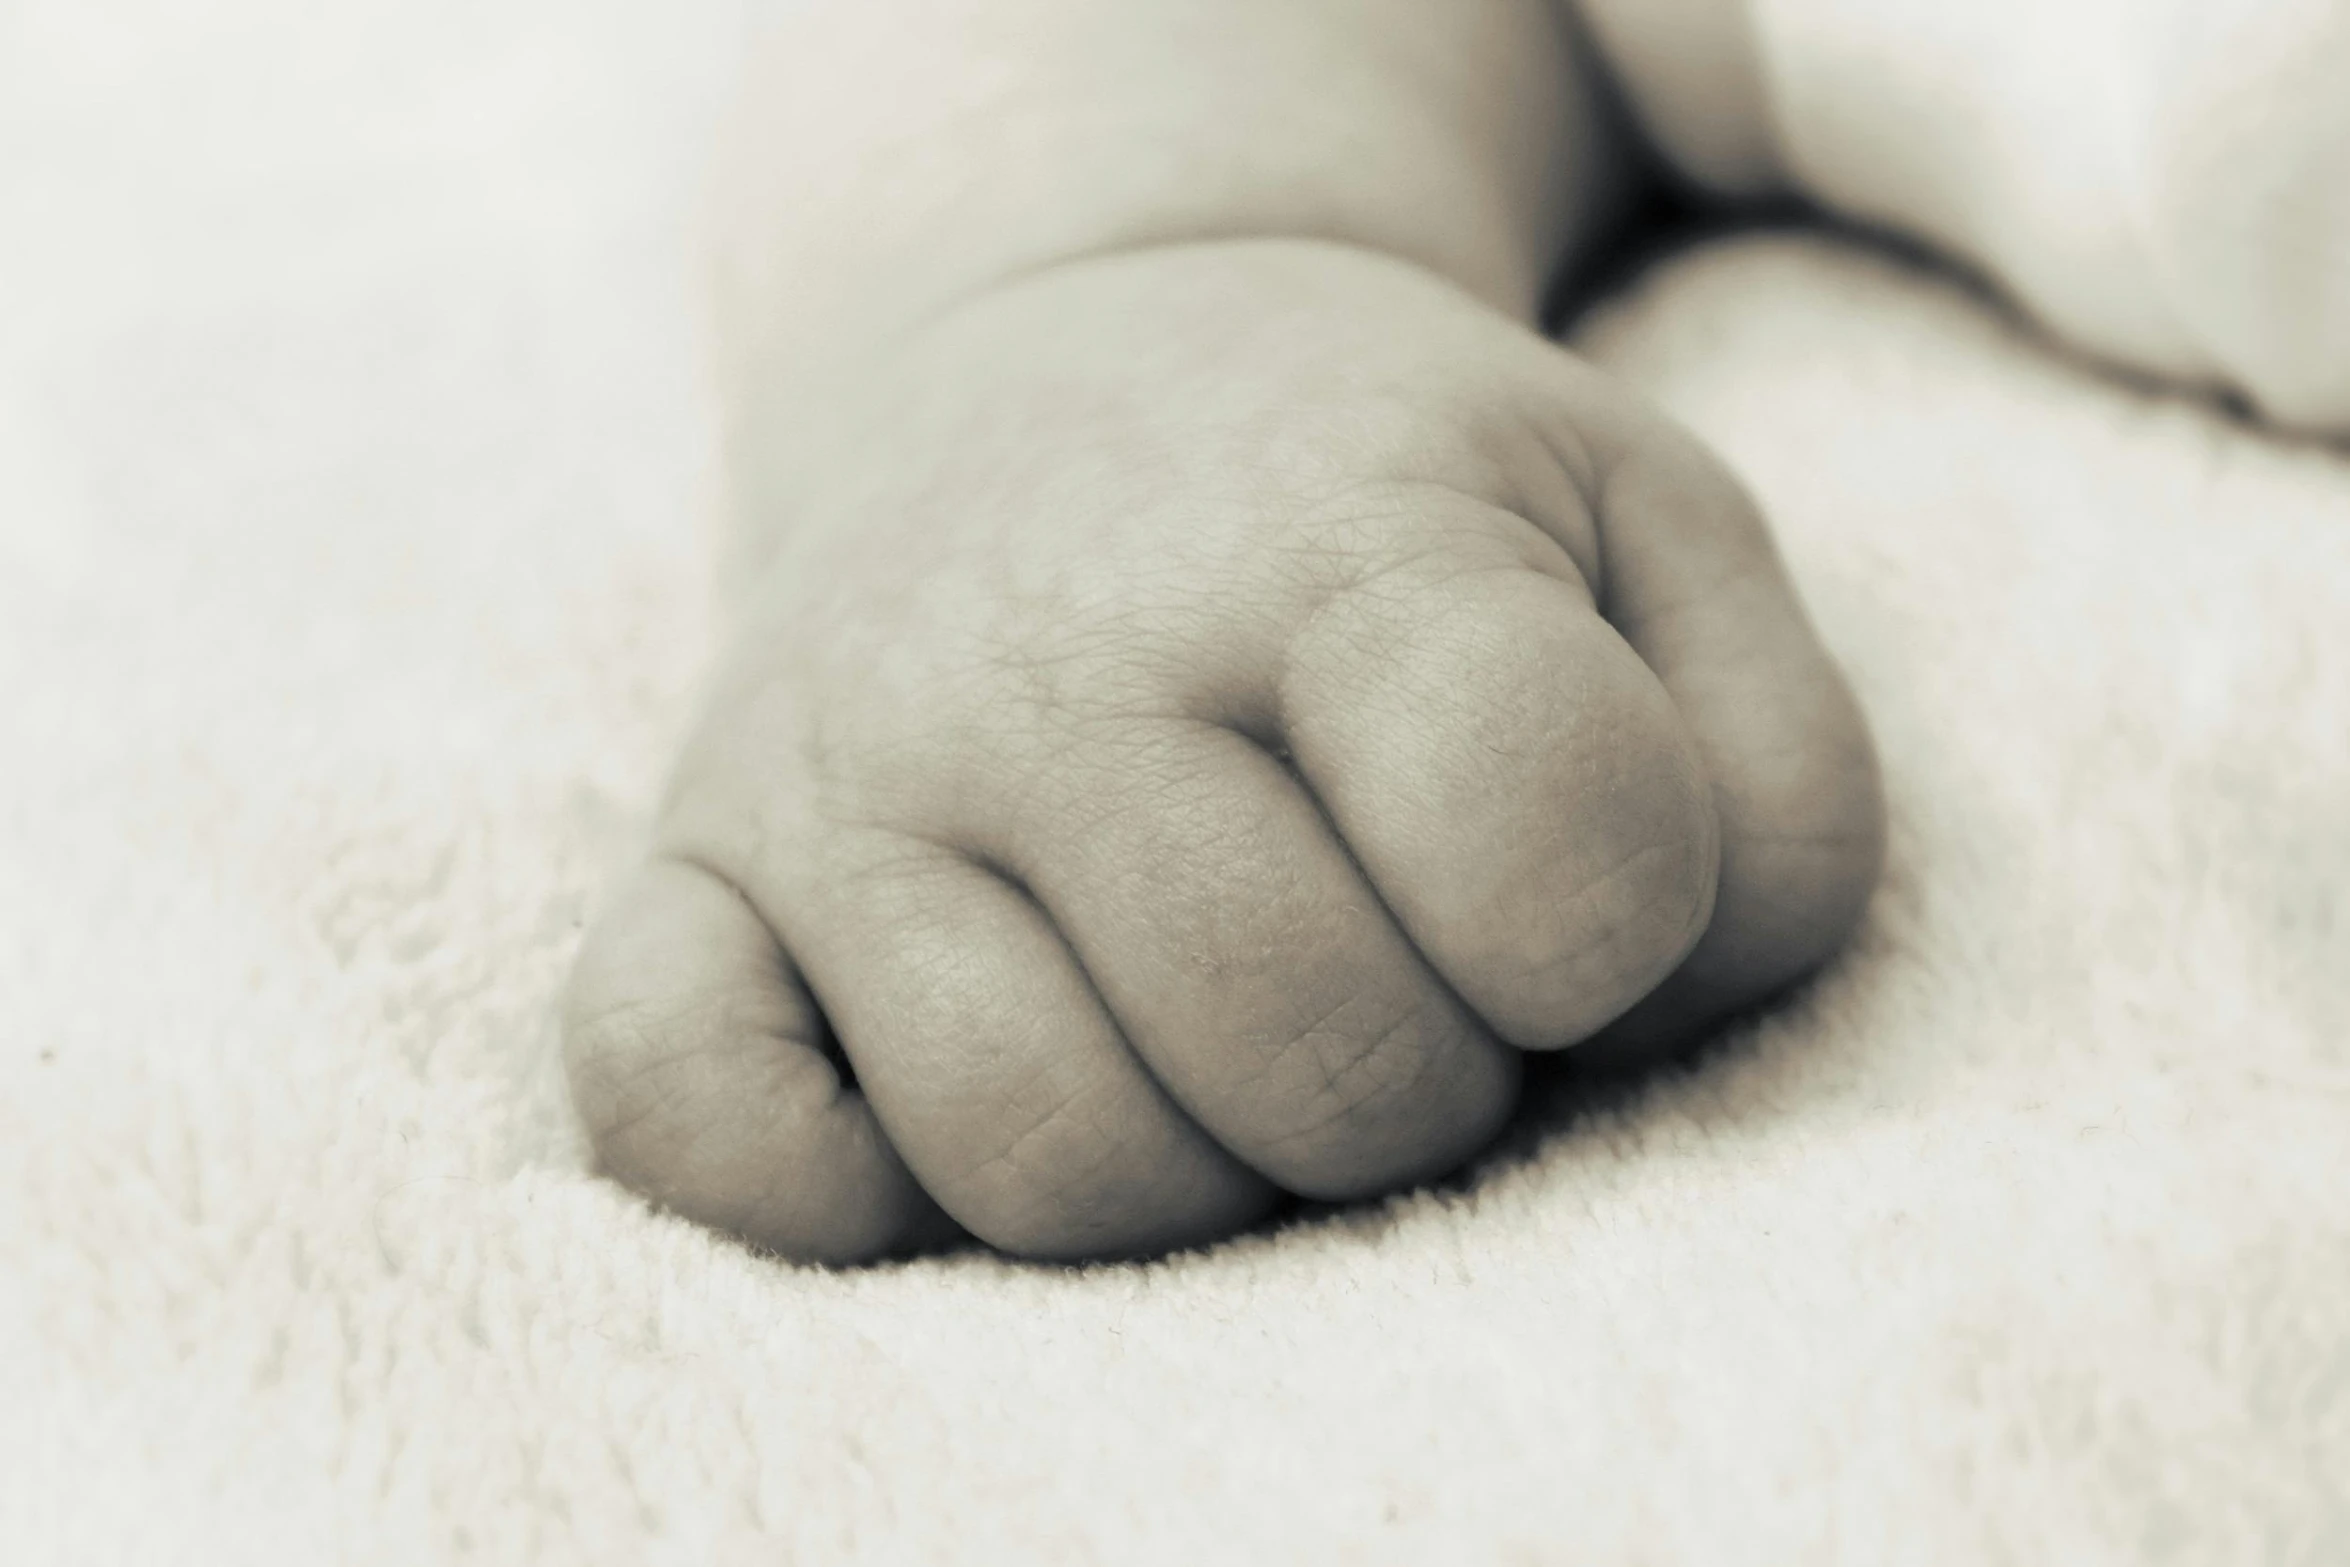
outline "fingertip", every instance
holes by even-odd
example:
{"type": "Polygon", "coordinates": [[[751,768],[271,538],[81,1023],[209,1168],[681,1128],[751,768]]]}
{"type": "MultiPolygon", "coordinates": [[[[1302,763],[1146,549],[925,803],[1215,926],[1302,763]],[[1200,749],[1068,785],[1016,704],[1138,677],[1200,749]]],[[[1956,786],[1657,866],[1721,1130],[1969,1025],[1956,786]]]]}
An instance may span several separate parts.
{"type": "Polygon", "coordinates": [[[669,1210],[795,1260],[847,1264],[886,1255],[936,1228],[936,1213],[825,1046],[824,1023],[764,923],[729,882],[696,863],[657,857],[624,883],[582,948],[562,1005],[563,1052],[570,1085],[600,1171],[669,1210]]]}
{"type": "Polygon", "coordinates": [[[1714,906],[1721,832],[1702,755],[1656,675],[1597,613],[1581,586],[1534,570],[1470,572],[1381,593],[1351,613],[1366,623],[1338,645],[1372,655],[1299,661],[1289,730],[1302,770],[1417,947],[1494,1033],[1522,1050],[1564,1049],[1604,1026],[1670,973],[1702,935],[1714,906]]]}
{"type": "Polygon", "coordinates": [[[1486,938],[1488,955],[1506,955],[1498,972],[1477,987],[1473,1002],[1501,1036],[1525,1051],[1570,1048],[1603,1028],[1676,970],[1702,938],[1718,904],[1723,828],[1701,749],[1653,671],[1581,597],[1538,582],[1536,590],[1560,600],[1540,633],[1530,620],[1522,632],[1530,648],[1542,637],[1557,643],[1552,679],[1573,698],[1543,737],[1551,752],[1547,776],[1526,792],[1524,808],[1547,816],[1554,838],[1537,853],[1542,838],[1520,831],[1516,875],[1501,883],[1490,909],[1500,928],[1486,938]]]}
{"type": "Polygon", "coordinates": [[[1674,725],[1659,724],[1660,733],[1624,748],[1646,754],[1613,789],[1625,819],[1604,827],[1585,818],[1584,863],[1592,863],[1612,843],[1620,857],[1596,874],[1562,874],[1552,893],[1547,919],[1528,925],[1527,934],[1547,955],[1546,966],[1529,968],[1520,983],[1487,999],[1487,1013],[1497,1031],[1524,1050],[1553,1051],[1575,1047],[1607,1027],[1681,967],[1707,931],[1719,899],[1721,831],[1701,770],[1686,763],[1686,743],[1674,725]]]}
{"type": "Polygon", "coordinates": [[[1649,995],[1573,1053],[1579,1064],[1610,1069],[1635,1068],[1670,1058],[1736,1015],[1767,1004],[1812,977],[1850,943],[1865,919],[1881,874],[1886,848],[1885,820],[1874,757],[1863,748],[1861,764],[1819,784],[1809,809],[1831,824],[1811,835],[1765,838],[1737,832],[1725,837],[1719,901],[1714,918],[1684,962],[1649,995]]]}
{"type": "Polygon", "coordinates": [[[1692,436],[1660,419],[1626,444],[1606,473],[1601,504],[1606,573],[1603,609],[1666,691],[1702,759],[1721,827],[1718,896],[1702,936],[1668,979],[1575,1052],[1578,1062],[1634,1065],[1670,1054],[1722,1020],[1782,992],[1824,964],[1850,937],[1863,917],[1883,861],[1885,814],[1874,747],[1862,711],[1808,616],[1756,504],[1726,465],[1692,436]]]}

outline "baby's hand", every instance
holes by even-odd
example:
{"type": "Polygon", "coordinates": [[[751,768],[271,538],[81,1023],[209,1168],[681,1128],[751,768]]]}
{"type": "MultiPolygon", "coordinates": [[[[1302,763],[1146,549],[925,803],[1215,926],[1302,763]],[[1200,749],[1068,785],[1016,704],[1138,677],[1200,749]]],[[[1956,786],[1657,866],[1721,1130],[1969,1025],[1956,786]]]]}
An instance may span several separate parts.
{"type": "Polygon", "coordinates": [[[1336,245],[1255,243],[1174,248],[1076,263],[1001,288],[930,325],[884,378],[892,399],[793,518],[714,702],[679,770],[652,859],[619,894],[582,953],[566,1016],[573,1086],[607,1170],[674,1209],[795,1257],[850,1261],[918,1243],[951,1219],[1004,1250],[1060,1257],[1145,1253],[1232,1233],[1288,1192],[1352,1199],[1439,1175],[1482,1150],[1512,1110],[1522,1050],[1648,1047],[1781,987],[1828,955],[1856,921],[1878,867],[1881,809],[1864,729],[1738,487],[1691,439],[1569,355],[1423,272],[1336,245]]]}

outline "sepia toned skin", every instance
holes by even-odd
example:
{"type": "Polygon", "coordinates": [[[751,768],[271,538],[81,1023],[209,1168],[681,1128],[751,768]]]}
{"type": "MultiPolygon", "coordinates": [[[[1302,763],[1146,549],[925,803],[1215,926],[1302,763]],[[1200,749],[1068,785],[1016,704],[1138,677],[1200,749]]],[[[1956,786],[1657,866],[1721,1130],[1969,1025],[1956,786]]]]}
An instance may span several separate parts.
{"type": "Polygon", "coordinates": [[[874,0],[785,25],[750,82],[723,188],[719,327],[742,555],[733,643],[663,805],[650,856],[608,897],[566,997],[566,1063],[602,1167],[668,1208],[794,1258],[849,1263],[968,1233],[1009,1252],[1057,1259],[1148,1254],[1232,1234],[1288,1193],[1350,1200],[1442,1175],[1486,1147],[1514,1106],[1525,1051],[1642,1060],[1808,973],[1854,928],[1881,859],[1882,815],[1869,740],[1747,497],[1690,435],[1539,333],[1538,304],[1624,201],[1635,157],[1571,28],[1543,0],[874,0]]]}

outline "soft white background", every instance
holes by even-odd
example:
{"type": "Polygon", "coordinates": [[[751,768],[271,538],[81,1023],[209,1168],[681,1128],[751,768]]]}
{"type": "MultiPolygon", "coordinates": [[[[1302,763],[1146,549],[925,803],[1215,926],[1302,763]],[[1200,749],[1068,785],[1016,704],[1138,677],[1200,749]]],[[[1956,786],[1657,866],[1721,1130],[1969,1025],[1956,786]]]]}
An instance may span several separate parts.
{"type": "Polygon", "coordinates": [[[549,1004],[600,876],[629,846],[713,640],[714,496],[688,264],[700,142],[744,21],[727,5],[0,1],[0,1559],[14,1562],[831,1561],[2341,1562],[2350,1548],[2350,462],[2066,363],[1957,288],[1825,239],[1748,240],[1668,265],[1588,330],[1586,345],[1720,442],[1765,500],[1881,735],[1895,814],[1893,870],[1858,950],[1807,995],[1684,1078],[1578,1119],[1475,1184],[1164,1265],[1069,1274],[967,1258],[845,1275],[792,1270],[653,1213],[588,1175],[552,1062],[549,1004]]]}

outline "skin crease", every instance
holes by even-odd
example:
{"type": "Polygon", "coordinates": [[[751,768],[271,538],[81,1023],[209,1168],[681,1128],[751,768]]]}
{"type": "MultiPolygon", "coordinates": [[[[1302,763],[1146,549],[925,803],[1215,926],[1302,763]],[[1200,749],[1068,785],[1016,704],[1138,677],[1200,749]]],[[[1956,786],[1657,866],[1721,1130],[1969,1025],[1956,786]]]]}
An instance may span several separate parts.
{"type": "Polygon", "coordinates": [[[1646,138],[1669,156],[1670,165],[1707,190],[1723,196],[1754,197],[1777,193],[1785,184],[1749,10],[1754,0],[1580,0],[1579,12],[1631,102],[1639,106],[1646,138]]]}
{"type": "Polygon", "coordinates": [[[1343,1201],[1441,1176],[1487,1147],[1515,1104],[1523,1051],[1652,1053],[1816,966],[1856,922],[1876,873],[1882,818],[1867,737],[1743,493],[1695,441],[1532,329],[1536,302],[1615,201],[1612,129],[1560,17],[1526,0],[1065,3],[891,0],[782,41],[738,130],[720,292],[736,497],[747,527],[737,636],[663,807],[652,853],[590,932],[565,1003],[566,1063],[603,1168],[671,1209],[797,1259],[849,1263],[971,1234],[1008,1252],[1058,1259],[1149,1254],[1233,1234],[1289,1193],[1343,1201]]]}

